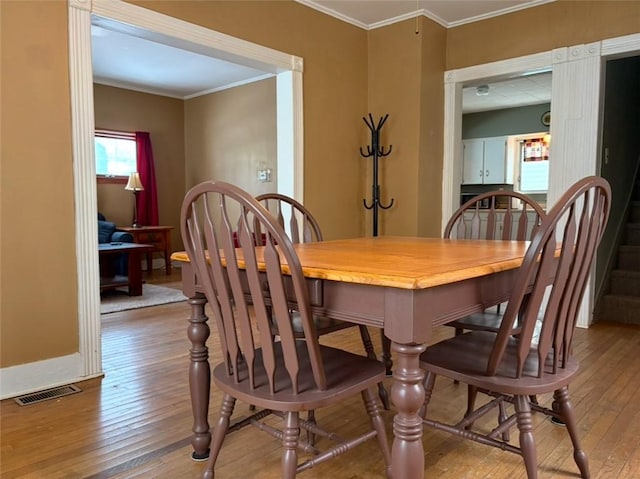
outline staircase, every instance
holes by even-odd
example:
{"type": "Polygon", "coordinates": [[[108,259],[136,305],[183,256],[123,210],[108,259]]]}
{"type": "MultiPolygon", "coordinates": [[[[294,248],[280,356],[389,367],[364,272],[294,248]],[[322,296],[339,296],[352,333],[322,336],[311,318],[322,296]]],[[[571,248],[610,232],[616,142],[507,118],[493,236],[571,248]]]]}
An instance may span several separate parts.
{"type": "Polygon", "coordinates": [[[618,247],[617,258],[617,264],[611,275],[609,292],[602,297],[596,309],[595,319],[599,321],[611,321],[635,324],[640,324],[640,182],[637,182],[628,217],[622,241],[618,247]]]}

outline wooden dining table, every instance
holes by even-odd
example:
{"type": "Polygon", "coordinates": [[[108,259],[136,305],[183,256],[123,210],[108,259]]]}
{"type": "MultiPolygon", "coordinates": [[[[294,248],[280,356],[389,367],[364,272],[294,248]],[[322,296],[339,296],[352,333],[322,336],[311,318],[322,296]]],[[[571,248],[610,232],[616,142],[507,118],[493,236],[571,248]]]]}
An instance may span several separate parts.
{"type": "MultiPolygon", "coordinates": [[[[419,366],[419,357],[432,335],[433,328],[508,300],[517,270],[525,254],[528,242],[508,241],[458,240],[416,237],[380,236],[298,244],[294,245],[308,283],[313,312],[333,318],[383,329],[384,335],[391,340],[391,350],[394,361],[391,400],[397,411],[393,423],[392,470],[395,479],[416,479],[424,477],[423,425],[418,412],[424,400],[423,372],[419,366]]],[[[182,263],[183,290],[192,308],[188,336],[191,343],[189,377],[194,421],[192,441],[194,459],[206,458],[211,437],[208,421],[210,372],[206,342],[210,332],[204,308],[207,300],[200,291],[186,252],[172,254],[172,260],[182,263]]]]}

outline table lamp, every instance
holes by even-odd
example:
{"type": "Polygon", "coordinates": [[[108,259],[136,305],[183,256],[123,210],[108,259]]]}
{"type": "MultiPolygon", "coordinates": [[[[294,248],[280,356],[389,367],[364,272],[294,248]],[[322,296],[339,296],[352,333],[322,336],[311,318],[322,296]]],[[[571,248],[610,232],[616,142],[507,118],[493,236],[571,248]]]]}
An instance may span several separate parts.
{"type": "Polygon", "coordinates": [[[125,189],[133,192],[134,196],[134,206],[133,227],[139,227],[137,215],[137,202],[138,192],[145,190],[141,182],[140,177],[138,172],[131,172],[127,183],[125,189]]]}

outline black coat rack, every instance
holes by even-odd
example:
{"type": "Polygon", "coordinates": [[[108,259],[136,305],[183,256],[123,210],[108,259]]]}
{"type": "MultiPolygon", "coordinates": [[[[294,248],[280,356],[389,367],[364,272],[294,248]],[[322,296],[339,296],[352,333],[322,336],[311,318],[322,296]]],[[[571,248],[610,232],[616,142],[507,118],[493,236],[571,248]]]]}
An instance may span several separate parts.
{"type": "Polygon", "coordinates": [[[369,113],[368,118],[362,117],[365,123],[371,132],[371,144],[367,146],[367,154],[360,147],[360,154],[365,158],[371,157],[373,161],[372,201],[370,206],[364,198],[363,203],[366,209],[373,210],[373,236],[378,236],[378,208],[389,209],[394,204],[394,199],[387,205],[382,205],[380,197],[380,186],[378,183],[378,162],[379,158],[388,156],[392,150],[392,145],[390,145],[388,151],[385,152],[383,147],[379,145],[380,131],[389,116],[387,114],[379,119],[377,126],[374,122],[373,116],[369,113]]]}

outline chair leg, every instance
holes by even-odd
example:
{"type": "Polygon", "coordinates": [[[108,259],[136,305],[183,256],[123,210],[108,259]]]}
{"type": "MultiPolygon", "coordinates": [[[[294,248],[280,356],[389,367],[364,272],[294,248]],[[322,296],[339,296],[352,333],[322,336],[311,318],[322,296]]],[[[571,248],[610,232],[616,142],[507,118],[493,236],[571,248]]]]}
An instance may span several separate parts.
{"type": "Polygon", "coordinates": [[[362,392],[362,396],[365,407],[373,426],[377,433],[378,440],[383,456],[387,478],[391,479],[391,454],[386,434],[385,424],[381,414],[380,408],[371,390],[367,389],[362,392]]]}
{"type": "MultiPolygon", "coordinates": [[[[369,332],[366,326],[360,324],[359,329],[362,341],[368,358],[375,360],[377,360],[377,358],[369,332]]],[[[385,410],[390,410],[390,403],[388,393],[382,382],[381,381],[378,385],[379,396],[385,410]]]]}
{"type": "Polygon", "coordinates": [[[469,385],[468,386],[467,390],[468,388],[467,395],[468,396],[467,403],[467,410],[465,414],[465,416],[467,416],[473,412],[475,408],[475,404],[477,396],[478,391],[476,387],[469,385]]]}
{"type": "Polygon", "coordinates": [[[521,451],[524,461],[528,479],[537,479],[537,455],[535,442],[533,434],[532,415],[528,396],[519,395],[514,397],[514,404],[516,412],[516,418],[519,431],[519,442],[521,451]]]}
{"type": "MultiPolygon", "coordinates": [[[[464,329],[459,327],[456,327],[455,330],[455,336],[459,336],[463,334],[464,333],[464,329]]],[[[459,382],[458,380],[454,380],[453,383],[455,384],[459,384],[459,382]]]]}
{"type": "Polygon", "coordinates": [[[382,356],[382,360],[386,368],[386,372],[387,376],[392,376],[392,369],[393,363],[391,357],[391,340],[384,335],[384,331],[382,329],[381,332],[382,356]]]}
{"type": "Polygon", "coordinates": [[[574,450],[574,459],[580,471],[582,478],[590,478],[588,459],[586,453],[582,451],[578,435],[578,430],[572,406],[569,397],[568,386],[554,392],[554,401],[558,407],[558,411],[561,415],[571,439],[574,450]]]}
{"type": "Polygon", "coordinates": [[[431,372],[426,372],[423,382],[423,386],[425,390],[425,398],[423,404],[418,412],[418,413],[422,419],[425,419],[427,411],[428,404],[430,400],[434,386],[435,382],[435,375],[431,372]]]}
{"type": "MultiPolygon", "coordinates": [[[[315,435],[311,430],[307,430],[307,441],[310,446],[314,446],[315,444],[315,435]]],[[[315,418],[315,411],[313,410],[309,410],[307,414],[307,421],[315,425],[317,424],[315,418]]]]}
{"type": "MultiPolygon", "coordinates": [[[[509,416],[507,413],[506,408],[505,401],[500,401],[499,406],[499,415],[498,420],[499,424],[501,424],[507,420],[509,416]]],[[[509,428],[502,433],[502,437],[503,441],[508,442],[510,441],[510,437],[509,428]]]]}
{"type": "Polygon", "coordinates": [[[216,426],[214,427],[211,442],[211,446],[209,456],[205,470],[203,474],[203,479],[213,479],[215,465],[229,426],[231,416],[235,407],[236,399],[226,393],[223,398],[219,416],[216,426]]]}
{"type": "Polygon", "coordinates": [[[294,479],[296,475],[297,465],[298,460],[297,453],[297,449],[300,435],[299,418],[298,412],[289,411],[285,413],[282,441],[283,446],[282,461],[282,479],[294,479]]]}

